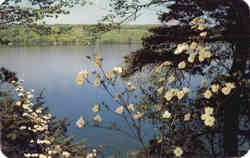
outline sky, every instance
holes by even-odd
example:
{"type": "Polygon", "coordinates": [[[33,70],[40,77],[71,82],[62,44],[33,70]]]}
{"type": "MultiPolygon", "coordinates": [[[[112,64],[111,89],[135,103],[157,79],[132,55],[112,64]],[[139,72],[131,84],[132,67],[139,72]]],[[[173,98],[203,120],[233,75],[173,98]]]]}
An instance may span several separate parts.
{"type": "MultiPolygon", "coordinates": [[[[69,15],[65,15],[59,16],[59,18],[58,19],[54,19],[48,20],[48,23],[53,24],[59,24],[57,23],[64,24],[96,24],[102,17],[102,16],[107,14],[108,12],[108,0],[94,0],[96,4],[92,5],[78,6],[70,9],[70,13],[69,15]]],[[[136,19],[136,21],[128,23],[129,24],[157,24],[161,22],[157,19],[157,14],[156,14],[158,10],[151,8],[152,9],[141,11],[144,13],[136,19]]],[[[248,3],[249,7],[250,5],[250,0],[243,0],[248,3]]]]}
{"type": "MultiPolygon", "coordinates": [[[[68,15],[60,15],[58,19],[54,19],[48,20],[48,23],[55,24],[55,23],[68,24],[96,24],[102,17],[103,16],[109,13],[108,10],[108,0],[95,0],[95,4],[93,5],[77,6],[69,10],[71,13],[68,15]]],[[[160,22],[157,18],[156,9],[150,8],[152,9],[142,10],[143,14],[136,19],[136,22],[131,22],[128,24],[151,24],[160,23],[160,22]]]]}
{"type": "MultiPolygon", "coordinates": [[[[71,14],[67,15],[62,15],[57,19],[51,19],[47,20],[48,23],[53,24],[96,24],[102,17],[104,15],[108,14],[108,0],[93,0],[95,4],[93,5],[78,6],[70,9],[71,14]]],[[[144,10],[142,15],[137,18],[135,22],[131,22],[128,24],[156,24],[161,22],[157,19],[157,14],[156,14],[158,10],[151,8],[152,9],[144,10]]],[[[244,0],[246,2],[250,7],[250,0],[244,0]]],[[[0,0],[0,5],[1,3],[5,0],[0,0]]]]}

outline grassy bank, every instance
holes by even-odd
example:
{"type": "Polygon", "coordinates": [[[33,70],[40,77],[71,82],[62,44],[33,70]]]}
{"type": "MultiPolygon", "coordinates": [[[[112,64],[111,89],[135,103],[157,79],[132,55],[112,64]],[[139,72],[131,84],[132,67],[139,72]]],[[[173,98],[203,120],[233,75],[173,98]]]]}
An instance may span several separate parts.
{"type": "MultiPolygon", "coordinates": [[[[49,26],[53,32],[46,34],[40,34],[35,31],[33,31],[29,28],[22,26],[10,26],[6,29],[0,29],[0,35],[2,42],[0,43],[6,43],[10,46],[14,45],[15,46],[26,46],[49,45],[81,45],[86,44],[92,36],[94,31],[93,30],[93,25],[66,25],[59,24],[61,25],[53,25],[49,26]]],[[[120,29],[116,29],[106,33],[102,33],[99,39],[92,42],[98,42],[102,44],[106,43],[113,44],[129,44],[142,43],[141,38],[145,36],[149,35],[147,29],[154,26],[152,25],[123,25],[120,29]]]]}

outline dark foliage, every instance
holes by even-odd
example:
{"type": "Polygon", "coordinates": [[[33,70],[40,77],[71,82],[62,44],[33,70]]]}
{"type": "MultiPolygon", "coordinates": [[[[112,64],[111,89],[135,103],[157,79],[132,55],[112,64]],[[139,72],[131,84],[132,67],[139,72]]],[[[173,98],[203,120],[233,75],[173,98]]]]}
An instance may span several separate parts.
{"type": "MultiPolygon", "coordinates": [[[[208,36],[201,40],[206,43],[217,45],[218,42],[223,42],[231,44],[232,53],[220,52],[216,51],[215,47],[212,47],[214,54],[218,54],[205,62],[194,61],[194,64],[187,66],[183,71],[186,73],[205,76],[203,69],[210,64],[212,60],[217,60],[222,63],[225,62],[222,58],[226,58],[232,60],[232,65],[226,68],[230,77],[223,78],[223,80],[237,83],[238,88],[234,91],[234,95],[224,98],[223,103],[226,106],[220,105],[220,125],[215,129],[217,130],[210,131],[210,135],[215,135],[217,134],[223,137],[222,143],[223,145],[223,153],[213,154],[214,157],[237,156],[241,155],[245,151],[240,151],[239,147],[240,141],[239,136],[243,136],[250,141],[249,126],[250,115],[249,102],[249,85],[245,84],[241,85],[238,83],[243,80],[249,80],[249,69],[250,57],[249,53],[250,35],[250,20],[249,7],[244,1],[240,0],[179,0],[177,1],[173,0],[175,3],[170,6],[171,11],[168,13],[162,13],[159,17],[163,25],[149,30],[152,34],[151,36],[143,39],[143,48],[137,51],[131,53],[125,57],[126,66],[126,70],[123,76],[129,76],[140,70],[147,65],[159,65],[165,61],[169,61],[173,62],[172,68],[176,68],[178,63],[187,58],[187,54],[182,54],[177,57],[173,52],[178,44],[184,42],[190,43],[193,41],[198,41],[202,39],[197,38],[202,31],[193,30],[190,26],[190,21],[194,18],[207,14],[215,20],[215,25],[211,26],[206,29],[208,36]],[[241,118],[245,117],[248,116],[248,121],[245,121],[247,129],[241,130],[240,128],[241,118]],[[174,26],[168,26],[165,23],[172,19],[178,20],[180,23],[174,26]]],[[[155,1],[153,2],[163,4],[171,1],[155,1]]],[[[222,80],[220,79],[214,79],[213,84],[222,80]]],[[[200,106],[199,101],[196,106],[200,106]]],[[[191,132],[191,134],[195,134],[196,132],[191,132]]],[[[216,99],[214,103],[216,105],[216,99]]]]}
{"type": "Polygon", "coordinates": [[[3,83],[4,82],[19,81],[18,80],[16,76],[16,73],[8,70],[9,69],[7,69],[3,67],[1,68],[0,69],[0,79],[3,83]]]}

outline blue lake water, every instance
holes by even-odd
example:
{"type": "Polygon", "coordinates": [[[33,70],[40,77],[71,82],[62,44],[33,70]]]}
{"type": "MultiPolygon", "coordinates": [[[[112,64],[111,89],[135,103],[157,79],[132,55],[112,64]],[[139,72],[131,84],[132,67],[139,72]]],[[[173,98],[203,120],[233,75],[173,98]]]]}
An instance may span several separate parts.
{"type": "MultiPolygon", "coordinates": [[[[78,72],[83,69],[93,70],[92,64],[88,62],[85,56],[95,53],[103,56],[104,58],[103,66],[106,71],[122,63],[123,56],[134,50],[139,49],[141,45],[102,45],[88,48],[79,46],[44,47],[31,47],[27,48],[23,47],[19,48],[0,48],[0,66],[3,66],[13,71],[17,72],[17,76],[25,81],[24,85],[26,89],[34,89],[38,93],[45,88],[45,97],[46,105],[49,106],[51,113],[55,114],[57,118],[68,117],[72,124],[69,131],[70,134],[78,136],[78,138],[88,138],[87,144],[98,145],[102,144],[106,146],[105,150],[107,155],[120,151],[125,152],[138,150],[139,146],[136,141],[132,140],[125,136],[115,132],[101,129],[89,128],[84,128],[80,129],[75,126],[75,121],[82,115],[84,118],[93,116],[91,109],[94,104],[100,103],[101,100],[111,104],[112,100],[104,91],[89,85],[79,86],[75,84],[75,78],[78,72]]],[[[104,114],[103,117],[104,122],[118,118],[115,117],[109,114],[104,114]]]]}
{"type": "MultiPolygon", "coordinates": [[[[17,72],[17,76],[21,79],[24,79],[24,87],[27,89],[35,89],[37,95],[38,93],[44,89],[45,103],[50,109],[51,113],[60,119],[67,116],[72,123],[68,131],[70,135],[77,136],[78,139],[87,138],[87,144],[96,146],[99,145],[104,145],[104,154],[108,156],[118,152],[126,153],[127,152],[139,150],[140,146],[136,140],[131,139],[124,135],[116,132],[102,129],[90,128],[85,127],[80,129],[76,127],[75,122],[82,116],[91,120],[94,115],[91,109],[94,104],[99,104],[103,101],[113,108],[118,106],[114,104],[113,100],[107,93],[100,89],[88,84],[84,84],[83,86],[76,85],[75,80],[76,76],[81,69],[86,69],[89,71],[94,70],[93,64],[86,59],[86,56],[90,56],[94,53],[104,57],[103,65],[104,71],[109,71],[115,66],[117,66],[123,62],[123,56],[127,55],[130,52],[141,48],[141,45],[100,45],[87,48],[79,46],[34,47],[24,48],[26,47],[12,48],[0,48],[0,67],[3,66],[13,71],[17,72]]],[[[117,117],[109,113],[100,113],[105,123],[115,120],[120,125],[127,129],[126,124],[117,117]]],[[[200,76],[194,76],[190,81],[190,85],[185,85],[190,88],[194,89],[199,87],[202,79],[200,76]]],[[[145,127],[145,142],[152,137],[153,132],[145,127]]],[[[249,148],[248,144],[243,148],[249,148]]]]}

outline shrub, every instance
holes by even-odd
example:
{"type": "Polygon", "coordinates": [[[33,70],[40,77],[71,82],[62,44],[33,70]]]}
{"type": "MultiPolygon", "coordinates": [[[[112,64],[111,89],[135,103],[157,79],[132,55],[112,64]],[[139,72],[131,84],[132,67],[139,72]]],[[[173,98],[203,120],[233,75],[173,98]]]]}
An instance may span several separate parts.
{"type": "Polygon", "coordinates": [[[3,153],[7,156],[12,158],[33,157],[45,158],[46,157],[50,158],[69,157],[73,158],[86,156],[86,151],[91,147],[84,146],[84,142],[80,141],[73,143],[75,137],[67,135],[67,128],[69,124],[66,118],[62,120],[58,120],[51,114],[49,112],[48,108],[44,106],[44,100],[42,92],[37,96],[35,96],[34,90],[26,90],[22,85],[23,81],[19,81],[13,72],[11,72],[4,68],[0,69],[0,109],[1,131],[1,146],[3,153]]]}

